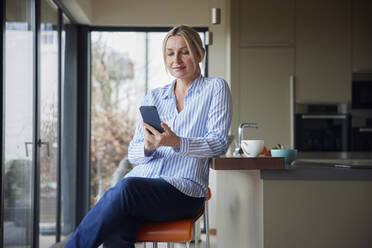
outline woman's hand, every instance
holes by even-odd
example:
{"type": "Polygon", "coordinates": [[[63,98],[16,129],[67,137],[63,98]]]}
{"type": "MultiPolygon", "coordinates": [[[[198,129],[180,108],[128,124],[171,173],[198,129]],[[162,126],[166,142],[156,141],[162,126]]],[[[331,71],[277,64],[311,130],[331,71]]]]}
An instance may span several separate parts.
{"type": "Polygon", "coordinates": [[[145,152],[150,153],[154,150],[160,146],[170,146],[175,148],[179,148],[180,144],[180,139],[168,126],[168,125],[161,121],[161,125],[164,130],[164,132],[162,133],[146,123],[143,123],[144,129],[145,152]]]}

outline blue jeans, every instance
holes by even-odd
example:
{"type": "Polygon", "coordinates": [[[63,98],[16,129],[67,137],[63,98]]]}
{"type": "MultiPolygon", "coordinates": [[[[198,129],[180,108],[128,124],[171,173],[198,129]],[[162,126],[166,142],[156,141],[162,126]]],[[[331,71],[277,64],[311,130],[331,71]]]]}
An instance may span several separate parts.
{"type": "Polygon", "coordinates": [[[197,214],[206,198],[198,198],[187,196],[161,178],[152,179],[148,178],[130,177],[123,179],[116,184],[116,186],[108,190],[100,200],[88,213],[82,221],[65,247],[69,248],[76,247],[84,248],[97,247],[104,242],[104,247],[133,248],[135,242],[137,229],[145,222],[150,221],[160,222],[161,221],[169,221],[193,217],[197,214]]]}

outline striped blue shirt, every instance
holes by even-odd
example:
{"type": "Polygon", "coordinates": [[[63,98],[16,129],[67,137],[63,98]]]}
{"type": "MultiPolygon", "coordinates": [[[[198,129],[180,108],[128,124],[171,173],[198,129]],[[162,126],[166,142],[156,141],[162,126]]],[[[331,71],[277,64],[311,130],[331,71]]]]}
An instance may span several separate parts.
{"type": "Polygon", "coordinates": [[[220,78],[207,78],[200,75],[190,86],[184,99],[184,109],[178,113],[176,106],[176,100],[174,92],[174,88],[176,80],[162,88],[155,89],[148,93],[143,100],[142,105],[153,105],[157,107],[159,114],[161,120],[167,124],[176,135],[180,137],[180,147],[176,149],[171,147],[163,146],[158,147],[150,156],[145,156],[144,151],[144,132],[142,123],[142,119],[140,115],[137,121],[135,134],[130,144],[128,153],[130,161],[137,165],[126,177],[133,177],[162,178],[166,181],[185,194],[194,197],[206,197],[207,193],[209,172],[209,162],[210,158],[219,156],[225,153],[228,145],[227,138],[231,121],[232,109],[232,103],[230,91],[226,82],[220,78]]]}

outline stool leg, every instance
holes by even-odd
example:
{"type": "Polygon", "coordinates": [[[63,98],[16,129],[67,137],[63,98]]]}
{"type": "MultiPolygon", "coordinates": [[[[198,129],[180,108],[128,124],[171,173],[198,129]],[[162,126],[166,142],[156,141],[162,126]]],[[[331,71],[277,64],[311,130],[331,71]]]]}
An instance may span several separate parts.
{"type": "Polygon", "coordinates": [[[186,242],[186,248],[190,248],[190,242],[186,242]]]}
{"type": "Polygon", "coordinates": [[[158,243],[157,242],[153,242],[153,248],[158,248],[158,243]]]}
{"type": "Polygon", "coordinates": [[[143,242],[143,248],[146,248],[146,242],[143,242]]]}
{"type": "Polygon", "coordinates": [[[174,243],[172,243],[168,242],[167,244],[167,248],[174,248],[174,243]]]}
{"type": "Polygon", "coordinates": [[[205,204],[205,209],[204,213],[205,217],[204,219],[205,221],[204,225],[205,223],[206,237],[206,248],[209,248],[210,246],[210,238],[209,234],[210,234],[209,226],[209,222],[208,207],[208,201],[206,201],[205,204]]]}
{"type": "Polygon", "coordinates": [[[201,240],[200,235],[201,232],[200,227],[200,219],[199,219],[195,221],[194,226],[193,238],[195,242],[199,242],[201,240]]]}

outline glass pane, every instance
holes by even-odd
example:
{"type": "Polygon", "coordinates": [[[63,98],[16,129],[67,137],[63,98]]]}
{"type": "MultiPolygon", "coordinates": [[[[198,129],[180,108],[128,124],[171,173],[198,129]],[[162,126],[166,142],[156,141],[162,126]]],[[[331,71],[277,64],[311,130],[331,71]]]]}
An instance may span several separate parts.
{"type": "Polygon", "coordinates": [[[5,125],[5,174],[3,179],[4,191],[4,247],[8,248],[13,247],[31,247],[32,237],[32,200],[31,195],[33,186],[32,183],[32,156],[33,120],[34,116],[33,101],[33,35],[31,27],[31,10],[30,1],[24,0],[15,1],[11,0],[7,0],[5,36],[5,90],[4,94],[5,98],[5,120],[3,120],[5,125]]]}
{"type": "Polygon", "coordinates": [[[50,246],[55,243],[56,217],[56,176],[57,172],[58,138],[58,33],[57,29],[58,17],[57,8],[47,0],[41,0],[40,49],[40,137],[42,141],[42,145],[40,149],[40,235],[39,240],[41,248],[50,246]]]}
{"type": "Polygon", "coordinates": [[[92,50],[91,58],[92,68],[92,94],[91,119],[91,205],[95,205],[95,200],[97,196],[101,196],[106,189],[110,187],[110,182],[113,174],[119,163],[126,157],[129,143],[134,133],[135,127],[135,123],[140,103],[144,96],[145,88],[145,75],[146,77],[145,51],[146,37],[144,32],[91,32],[92,50]]]}
{"type": "MultiPolygon", "coordinates": [[[[75,226],[76,192],[76,168],[74,164],[69,162],[70,161],[68,157],[64,152],[63,147],[66,146],[62,144],[62,156],[61,181],[61,196],[62,194],[61,203],[61,240],[64,240],[67,236],[73,232],[75,226]]],[[[69,31],[71,27],[69,20],[64,16],[63,18],[61,40],[62,46],[61,71],[62,79],[62,89],[66,89],[72,83],[65,82],[66,76],[69,73],[66,69],[66,64],[68,64],[66,53],[67,53],[69,48],[66,47],[66,40],[69,36],[70,32],[69,31]]],[[[64,100],[69,98],[72,95],[70,94],[65,95],[64,90],[62,90],[62,107],[63,109],[62,114],[66,113],[66,109],[65,105],[69,103],[64,100]]],[[[67,116],[62,116],[62,120],[65,122],[72,118],[67,116]]],[[[66,137],[67,138],[61,142],[66,142],[69,137],[66,133],[62,133],[62,137],[66,137]]],[[[63,127],[62,132],[65,130],[63,127]]]]}
{"type": "Polygon", "coordinates": [[[148,81],[149,79],[148,86],[149,90],[163,86],[170,83],[174,78],[166,71],[164,62],[163,57],[163,53],[162,49],[163,40],[167,32],[150,32],[148,35],[149,39],[148,40],[148,51],[149,55],[148,66],[148,81]]]}

